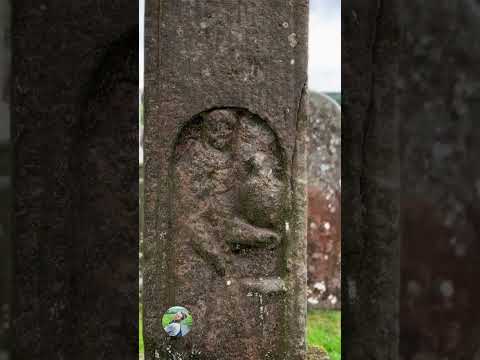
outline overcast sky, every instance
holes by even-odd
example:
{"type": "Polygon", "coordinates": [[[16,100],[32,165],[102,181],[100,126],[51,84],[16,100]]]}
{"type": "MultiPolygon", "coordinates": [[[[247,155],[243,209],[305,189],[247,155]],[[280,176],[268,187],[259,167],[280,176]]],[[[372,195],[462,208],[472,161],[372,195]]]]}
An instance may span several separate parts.
{"type": "MultiPolygon", "coordinates": [[[[310,0],[309,53],[309,86],[311,90],[330,92],[341,92],[341,0],[310,0]]],[[[144,24],[143,20],[144,8],[144,0],[140,0],[140,80],[142,88],[143,86],[143,32],[144,24]]]]}

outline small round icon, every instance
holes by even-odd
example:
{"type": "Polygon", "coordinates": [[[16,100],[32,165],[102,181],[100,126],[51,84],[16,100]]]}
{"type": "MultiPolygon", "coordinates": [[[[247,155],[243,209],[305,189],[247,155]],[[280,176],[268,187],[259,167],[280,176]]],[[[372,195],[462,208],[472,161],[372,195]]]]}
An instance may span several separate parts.
{"type": "Polygon", "coordinates": [[[192,316],[189,311],[185,308],[181,306],[175,306],[168,309],[164,314],[162,318],[162,324],[165,331],[169,336],[174,337],[182,337],[187,335],[191,331],[193,320],[192,316]]]}

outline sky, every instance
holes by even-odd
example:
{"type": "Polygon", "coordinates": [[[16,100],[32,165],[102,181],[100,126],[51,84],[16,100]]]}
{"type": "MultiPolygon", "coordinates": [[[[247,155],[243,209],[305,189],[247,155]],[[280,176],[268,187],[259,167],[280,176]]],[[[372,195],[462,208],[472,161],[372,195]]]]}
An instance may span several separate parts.
{"type": "Polygon", "coordinates": [[[310,89],[325,92],[341,92],[341,0],[310,0],[309,44],[309,67],[308,72],[310,89]]]}
{"type": "MultiPolygon", "coordinates": [[[[341,92],[341,0],[310,0],[309,46],[309,86],[311,90],[322,92],[341,92]]],[[[140,18],[140,85],[143,89],[143,35],[144,23],[143,19],[144,9],[144,0],[140,0],[139,14],[140,18]]]]}

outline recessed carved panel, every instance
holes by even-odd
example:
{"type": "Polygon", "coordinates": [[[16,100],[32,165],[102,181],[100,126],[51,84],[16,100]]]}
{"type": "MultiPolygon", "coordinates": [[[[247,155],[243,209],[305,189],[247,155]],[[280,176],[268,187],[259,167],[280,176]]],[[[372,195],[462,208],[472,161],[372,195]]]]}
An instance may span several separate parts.
{"type": "MultiPolygon", "coordinates": [[[[231,346],[230,353],[231,358],[237,358],[239,354],[246,353],[252,358],[263,358],[266,350],[275,348],[277,339],[265,338],[263,343],[258,341],[258,331],[267,334],[275,334],[280,327],[283,306],[279,306],[285,293],[285,286],[282,276],[285,267],[283,254],[286,241],[286,223],[288,204],[288,184],[283,153],[277,137],[266,121],[246,110],[234,108],[223,108],[204,112],[191,119],[182,129],[176,143],[171,165],[171,232],[169,246],[169,273],[176,276],[171,280],[170,301],[175,301],[191,307],[200,320],[198,334],[207,333],[211,336],[221,336],[230,318],[232,324],[238,323],[235,319],[244,319],[243,325],[232,330],[232,338],[241,338],[242,342],[231,346]]],[[[196,342],[194,333],[192,342],[214,344],[215,340],[196,342]]],[[[202,350],[215,353],[214,348],[202,350]]]]}
{"type": "Polygon", "coordinates": [[[265,121],[245,110],[230,108],[210,111],[198,115],[183,129],[175,149],[174,170],[174,218],[175,226],[191,232],[192,247],[199,256],[220,275],[263,276],[271,276],[278,274],[278,262],[275,256],[281,247],[283,239],[284,224],[282,211],[286,193],[285,173],[282,160],[281,150],[275,135],[265,121]]]}

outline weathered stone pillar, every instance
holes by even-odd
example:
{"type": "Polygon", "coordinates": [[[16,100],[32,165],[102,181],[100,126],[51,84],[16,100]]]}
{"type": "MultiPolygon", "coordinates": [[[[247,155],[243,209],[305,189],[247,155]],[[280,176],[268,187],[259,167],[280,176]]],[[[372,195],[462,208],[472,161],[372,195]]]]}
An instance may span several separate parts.
{"type": "Polygon", "coordinates": [[[235,1],[211,0],[205,1],[149,0],[146,5],[145,146],[145,245],[144,312],[146,359],[193,355],[195,359],[305,359],[306,261],[305,210],[305,154],[307,31],[308,1],[252,0],[235,1]],[[185,306],[193,314],[193,330],[184,338],[169,338],[162,328],[162,314],[173,305],[185,306]]]}

